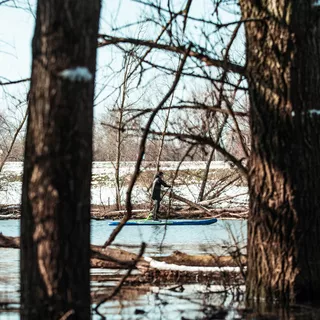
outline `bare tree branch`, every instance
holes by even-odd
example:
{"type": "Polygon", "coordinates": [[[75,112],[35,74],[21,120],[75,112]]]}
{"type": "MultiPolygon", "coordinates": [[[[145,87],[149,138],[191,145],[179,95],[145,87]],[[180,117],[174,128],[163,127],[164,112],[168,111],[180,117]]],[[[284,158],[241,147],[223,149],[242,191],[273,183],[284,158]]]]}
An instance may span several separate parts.
{"type": "Polygon", "coordinates": [[[0,86],[4,86],[9,85],[16,84],[29,81],[31,80],[30,78],[27,78],[23,79],[11,81],[3,82],[0,81],[0,86]]]}
{"type": "MultiPolygon", "coordinates": [[[[264,19],[260,18],[242,19],[225,23],[216,23],[211,20],[210,20],[199,18],[194,17],[189,15],[187,19],[202,23],[213,25],[217,27],[218,28],[228,27],[228,26],[240,23],[254,22],[257,21],[265,21],[266,19],[265,17],[264,19]]],[[[153,3],[146,2],[141,0],[131,0],[134,2],[145,5],[162,12],[170,13],[170,11],[169,10],[157,5],[153,3]]],[[[184,16],[185,16],[184,12],[181,12],[177,15],[184,16]]],[[[222,1],[218,1],[217,8],[219,4],[222,1]]]]}
{"type": "MultiPolygon", "coordinates": [[[[175,137],[182,141],[187,142],[196,142],[201,145],[209,145],[213,147],[224,156],[238,167],[239,170],[246,178],[249,170],[240,162],[244,159],[238,159],[227,151],[220,145],[212,140],[211,138],[203,136],[198,135],[186,134],[170,132],[166,132],[166,136],[170,136],[175,137]]],[[[151,135],[152,134],[156,135],[160,135],[163,133],[154,131],[149,131],[151,135]]]]}
{"type": "MultiPolygon", "coordinates": [[[[219,113],[232,115],[240,117],[248,117],[248,113],[246,112],[234,111],[227,109],[222,109],[221,107],[217,106],[210,106],[205,104],[201,104],[199,103],[195,105],[180,105],[168,107],[163,107],[162,110],[172,109],[185,110],[183,109],[203,110],[211,112],[219,112],[219,113]]],[[[151,108],[147,108],[145,109],[127,109],[127,111],[135,112],[139,112],[138,113],[129,118],[126,122],[126,124],[141,116],[151,112],[155,109],[151,108]]],[[[112,127],[112,125],[104,123],[101,124],[103,124],[112,127]]]]}
{"type": "Polygon", "coordinates": [[[188,0],[185,8],[183,13],[184,13],[183,31],[184,34],[186,28],[189,12],[192,2],[192,0],[188,0]]]}
{"type": "Polygon", "coordinates": [[[133,261],[131,266],[118,284],[114,289],[111,294],[104,298],[99,302],[97,304],[94,309],[97,313],[99,313],[98,310],[99,307],[105,302],[118,294],[123,285],[126,280],[130,275],[132,271],[135,267],[138,262],[141,258],[145,250],[146,246],[147,245],[143,242],[141,245],[139,253],[135,260],[133,261]]]}
{"type": "MultiPolygon", "coordinates": [[[[188,50],[186,46],[176,46],[164,44],[156,43],[154,41],[146,40],[131,38],[113,37],[108,35],[101,34],[97,36],[100,40],[98,47],[102,47],[114,44],[127,43],[149,47],[176,53],[181,54],[185,54],[188,50]]],[[[207,66],[213,66],[221,68],[241,75],[245,75],[245,69],[243,66],[235,64],[221,60],[211,58],[209,55],[204,53],[206,49],[202,48],[203,52],[191,51],[188,52],[188,56],[193,57],[199,60],[207,66]]]]}

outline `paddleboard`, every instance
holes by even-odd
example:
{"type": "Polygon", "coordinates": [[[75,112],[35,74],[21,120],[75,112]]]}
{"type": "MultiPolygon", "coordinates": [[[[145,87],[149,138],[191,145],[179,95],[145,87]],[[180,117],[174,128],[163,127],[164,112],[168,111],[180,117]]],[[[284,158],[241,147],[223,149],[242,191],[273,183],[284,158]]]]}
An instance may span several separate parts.
{"type": "MultiPolygon", "coordinates": [[[[177,219],[175,220],[171,219],[165,220],[167,219],[156,220],[146,219],[132,220],[128,220],[125,225],[131,226],[142,225],[209,225],[217,222],[217,218],[211,218],[209,219],[202,219],[198,220],[186,219],[177,219]]],[[[119,225],[121,221],[112,221],[107,224],[111,225],[119,225]]]]}

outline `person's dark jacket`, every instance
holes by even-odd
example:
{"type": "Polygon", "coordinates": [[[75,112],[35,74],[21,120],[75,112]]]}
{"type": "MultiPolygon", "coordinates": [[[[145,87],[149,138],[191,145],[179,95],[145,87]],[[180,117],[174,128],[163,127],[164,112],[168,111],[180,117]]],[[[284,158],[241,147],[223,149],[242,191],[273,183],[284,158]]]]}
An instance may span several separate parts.
{"type": "Polygon", "coordinates": [[[162,180],[161,176],[157,175],[156,176],[153,182],[152,191],[152,199],[155,200],[160,200],[161,198],[161,186],[167,187],[171,187],[163,180],[162,180]]]}

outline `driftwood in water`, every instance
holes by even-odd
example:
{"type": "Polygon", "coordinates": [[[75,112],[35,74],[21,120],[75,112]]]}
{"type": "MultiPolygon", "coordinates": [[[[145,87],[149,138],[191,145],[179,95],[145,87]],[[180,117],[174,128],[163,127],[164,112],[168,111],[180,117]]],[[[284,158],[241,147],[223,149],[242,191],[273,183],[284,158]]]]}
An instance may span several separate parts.
{"type": "MultiPolygon", "coordinates": [[[[213,266],[224,267],[224,266],[233,267],[239,266],[239,263],[231,256],[219,256],[211,254],[203,255],[191,255],[178,251],[174,251],[170,256],[160,257],[155,258],[156,260],[165,262],[171,264],[183,265],[190,266],[202,266],[209,267],[213,266]]],[[[242,266],[246,264],[246,257],[241,255],[240,261],[242,266]]]]}
{"type": "Polygon", "coordinates": [[[16,237],[4,236],[1,232],[0,234],[0,248],[19,248],[20,246],[20,237],[16,237]]]}
{"type": "MultiPolygon", "coordinates": [[[[91,267],[98,268],[122,269],[126,269],[132,266],[133,262],[137,257],[137,255],[118,248],[104,248],[101,246],[91,245],[91,267]]],[[[0,248],[20,248],[20,237],[13,237],[5,236],[0,233],[0,248]]],[[[145,262],[141,262],[142,265],[145,262]]]]}
{"type": "MultiPolygon", "coordinates": [[[[177,251],[169,256],[163,257],[157,257],[153,259],[161,262],[165,262],[169,264],[188,266],[212,267],[216,266],[221,267],[229,266],[228,267],[242,266],[246,264],[246,257],[242,256],[236,261],[232,256],[217,256],[209,254],[207,255],[190,255],[177,251]]],[[[134,261],[137,259],[137,255],[118,248],[105,248],[101,246],[91,245],[91,267],[97,268],[126,269],[133,266],[134,261]]],[[[8,237],[0,234],[0,248],[19,248],[20,244],[20,237],[8,237]]],[[[148,260],[141,258],[137,265],[138,269],[145,271],[150,269],[148,260]]]]}
{"type": "MultiPolygon", "coordinates": [[[[135,262],[137,259],[138,255],[118,248],[112,248],[108,247],[104,248],[105,247],[95,245],[91,245],[91,267],[101,268],[118,269],[127,269],[134,266],[135,262]]],[[[142,258],[138,263],[142,266],[146,264],[146,263],[142,258]]]]}

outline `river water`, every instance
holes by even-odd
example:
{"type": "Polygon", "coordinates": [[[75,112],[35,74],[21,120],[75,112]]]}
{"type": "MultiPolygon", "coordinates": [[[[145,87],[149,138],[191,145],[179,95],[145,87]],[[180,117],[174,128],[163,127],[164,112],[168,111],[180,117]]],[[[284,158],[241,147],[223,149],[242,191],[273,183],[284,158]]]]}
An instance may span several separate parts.
{"type": "MultiPolygon", "coordinates": [[[[223,254],[230,243],[238,242],[244,245],[246,241],[246,222],[234,220],[221,220],[212,225],[200,226],[127,226],[121,231],[113,245],[132,252],[138,252],[142,241],[147,244],[145,256],[169,255],[176,250],[190,254],[223,254]]],[[[138,289],[130,299],[122,299],[120,304],[117,300],[108,301],[99,308],[100,313],[105,314],[108,319],[203,319],[206,313],[216,311],[216,307],[221,305],[225,306],[231,303],[231,297],[225,297],[213,293],[214,290],[222,290],[217,286],[213,284],[209,286],[199,285],[184,285],[182,290],[178,292],[170,290],[164,286],[152,286],[140,293],[138,289]],[[207,308],[203,309],[203,305],[211,305],[213,309],[211,311],[207,308]]],[[[19,296],[19,249],[0,249],[0,303],[10,303],[8,312],[0,309],[0,320],[5,319],[15,320],[19,318],[18,310],[19,296]]],[[[108,225],[108,221],[92,220],[91,227],[91,244],[102,245],[115,227],[108,225]]],[[[0,220],[0,232],[7,236],[19,236],[20,220],[0,220]]],[[[235,314],[232,307],[222,319],[235,319],[235,314]]],[[[119,271],[109,271],[98,269],[92,269],[91,274],[108,273],[114,273],[119,271]]],[[[93,314],[93,319],[102,319],[97,314],[93,314]]]]}

